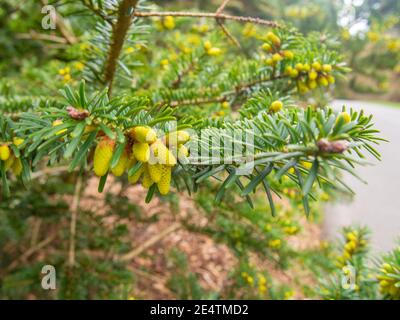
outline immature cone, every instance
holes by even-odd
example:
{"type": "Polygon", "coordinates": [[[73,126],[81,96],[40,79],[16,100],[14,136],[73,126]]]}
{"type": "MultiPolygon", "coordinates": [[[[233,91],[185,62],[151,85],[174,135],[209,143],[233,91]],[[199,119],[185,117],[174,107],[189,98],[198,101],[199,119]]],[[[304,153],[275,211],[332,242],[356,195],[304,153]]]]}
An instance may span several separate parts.
{"type": "Polygon", "coordinates": [[[13,140],[13,144],[18,147],[19,146],[24,142],[24,139],[18,137],[14,137],[13,140]]]}
{"type": "Polygon", "coordinates": [[[171,170],[172,170],[170,166],[165,166],[164,164],[162,167],[162,172],[160,181],[157,184],[158,189],[161,195],[166,195],[170,191],[171,177],[171,170]]]}
{"type": "Polygon", "coordinates": [[[179,131],[172,132],[167,135],[165,141],[166,145],[170,147],[171,146],[179,146],[183,144],[184,144],[190,140],[190,136],[188,132],[181,130],[177,130],[179,131]]]}
{"type": "Polygon", "coordinates": [[[20,158],[16,158],[12,165],[11,169],[14,175],[17,177],[22,173],[23,165],[22,167],[22,162],[20,158]]]}
{"type": "Polygon", "coordinates": [[[341,112],[337,118],[336,123],[338,123],[340,119],[343,119],[343,122],[346,124],[350,122],[351,122],[351,115],[350,117],[349,113],[345,112],[341,112]]]}
{"type": "Polygon", "coordinates": [[[127,166],[129,158],[128,157],[127,153],[124,151],[121,156],[116,166],[113,168],[111,170],[114,175],[118,177],[123,175],[124,172],[127,166]]]}
{"type": "Polygon", "coordinates": [[[328,86],[329,84],[329,83],[326,77],[322,76],[321,76],[319,77],[318,78],[318,84],[322,86],[328,86]]]}
{"type": "Polygon", "coordinates": [[[142,183],[142,186],[147,189],[151,187],[154,183],[154,182],[151,177],[149,171],[148,165],[145,165],[144,168],[142,183]]]}
{"type": "Polygon", "coordinates": [[[107,137],[104,137],[98,144],[95,150],[94,159],[94,171],[96,175],[100,177],[105,175],[108,172],[110,164],[113,154],[115,143],[115,142],[107,137]]]}
{"type": "Polygon", "coordinates": [[[270,106],[270,110],[274,113],[279,112],[283,107],[283,103],[281,101],[277,100],[275,101],[273,101],[270,106]]]}
{"type": "Polygon", "coordinates": [[[128,155],[128,159],[126,165],[126,169],[128,170],[134,166],[137,162],[137,161],[134,156],[132,152],[128,155]]]}
{"type": "Polygon", "coordinates": [[[308,76],[311,81],[312,80],[316,80],[318,76],[318,73],[316,71],[312,70],[308,73],[308,76]]]}
{"type": "Polygon", "coordinates": [[[267,35],[268,40],[269,40],[277,47],[279,47],[281,43],[281,42],[280,38],[273,33],[272,32],[268,32],[267,35]]]}
{"type": "Polygon", "coordinates": [[[15,158],[13,154],[12,153],[6,161],[5,159],[5,163],[4,166],[6,171],[10,169],[13,166],[15,158]]]}
{"type": "Polygon", "coordinates": [[[2,145],[0,145],[0,160],[5,161],[9,159],[11,154],[10,149],[8,146],[9,145],[4,144],[2,145]]]}
{"type": "Polygon", "coordinates": [[[137,126],[130,130],[130,135],[137,141],[141,143],[148,143],[150,144],[156,141],[157,137],[156,133],[152,128],[143,126],[137,126]]]}
{"type": "Polygon", "coordinates": [[[153,181],[157,183],[161,180],[162,170],[162,165],[157,163],[158,164],[148,164],[148,169],[150,176],[153,181]]]}
{"type": "Polygon", "coordinates": [[[317,62],[314,62],[313,61],[312,66],[317,72],[320,71],[321,71],[322,67],[320,63],[316,61],[317,62]]]}
{"type": "Polygon", "coordinates": [[[328,64],[324,64],[322,67],[322,69],[323,71],[328,73],[332,71],[332,66],[328,64]]]}
{"type": "Polygon", "coordinates": [[[146,143],[135,143],[132,148],[132,150],[133,154],[136,159],[137,160],[144,163],[148,162],[150,157],[150,148],[148,144],[146,143]]]}
{"type": "Polygon", "coordinates": [[[128,179],[129,183],[134,184],[136,184],[139,180],[142,175],[142,174],[144,171],[144,166],[142,166],[135,172],[136,173],[130,176],[128,176],[128,179]]]}
{"type": "Polygon", "coordinates": [[[169,149],[159,140],[152,144],[151,148],[152,152],[152,156],[154,156],[156,164],[157,163],[164,164],[168,166],[172,166],[176,165],[177,161],[175,157],[169,149]]]}

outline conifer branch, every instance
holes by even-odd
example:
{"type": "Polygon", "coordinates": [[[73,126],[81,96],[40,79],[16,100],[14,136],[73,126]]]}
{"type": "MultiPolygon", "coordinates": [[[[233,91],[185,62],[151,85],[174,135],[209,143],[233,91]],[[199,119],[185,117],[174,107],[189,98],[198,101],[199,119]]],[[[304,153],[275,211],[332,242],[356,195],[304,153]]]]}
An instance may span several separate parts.
{"type": "Polygon", "coordinates": [[[256,24],[265,25],[274,28],[279,28],[281,27],[278,23],[271,21],[259,18],[253,17],[237,16],[225,14],[216,13],[194,12],[183,12],[167,11],[163,12],[155,11],[150,12],[136,12],[132,14],[136,17],[143,17],[141,18],[150,17],[163,17],[167,16],[180,17],[203,18],[210,18],[215,19],[217,18],[221,20],[230,20],[239,22],[244,23],[252,23],[256,24]]]}
{"type": "MultiPolygon", "coordinates": [[[[236,85],[232,90],[227,92],[220,96],[207,98],[189,99],[190,100],[175,101],[167,102],[172,107],[176,107],[188,105],[198,105],[214,103],[221,103],[228,100],[229,96],[236,96],[246,90],[250,89],[255,86],[261,84],[265,82],[272,81],[284,78],[284,75],[272,77],[258,79],[253,81],[248,82],[236,85]]],[[[163,103],[167,103],[166,101],[163,103]]]]}

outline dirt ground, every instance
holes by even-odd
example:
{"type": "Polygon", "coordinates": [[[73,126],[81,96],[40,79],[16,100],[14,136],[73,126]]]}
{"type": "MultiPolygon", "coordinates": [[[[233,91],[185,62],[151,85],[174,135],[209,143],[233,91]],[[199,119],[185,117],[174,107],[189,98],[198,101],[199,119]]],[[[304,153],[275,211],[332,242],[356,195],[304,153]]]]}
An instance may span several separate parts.
{"type": "MultiPolygon", "coordinates": [[[[116,182],[108,181],[105,192],[101,194],[97,193],[98,178],[91,178],[84,192],[80,205],[82,209],[89,209],[100,214],[104,213],[106,206],[103,195],[107,192],[126,196],[131,203],[139,206],[147,218],[158,214],[158,221],[152,224],[129,221],[130,236],[136,244],[140,245],[124,257],[137,276],[137,286],[141,299],[173,299],[174,295],[168,288],[167,283],[172,271],[167,258],[169,252],[173,249],[178,249],[187,255],[189,270],[197,275],[203,289],[218,292],[222,291],[228,280],[229,275],[238,260],[226,245],[218,243],[208,236],[189,231],[180,224],[180,220],[190,218],[191,222],[201,225],[207,224],[207,218],[196,205],[194,201],[186,195],[181,193],[178,210],[171,207],[169,203],[163,202],[156,198],[147,205],[144,201],[147,191],[138,185],[121,190],[121,184],[116,182]]],[[[321,246],[322,237],[320,227],[316,224],[308,222],[305,218],[301,218],[301,223],[303,230],[299,235],[293,236],[288,240],[294,249],[301,250],[315,248],[321,246]]],[[[313,284],[314,280],[310,274],[298,267],[294,266],[294,270],[281,271],[275,268],[271,262],[254,255],[251,262],[258,267],[267,268],[274,279],[284,284],[294,287],[293,278],[299,275],[309,284],[313,284]]],[[[303,298],[299,290],[293,298],[303,298]]]]}

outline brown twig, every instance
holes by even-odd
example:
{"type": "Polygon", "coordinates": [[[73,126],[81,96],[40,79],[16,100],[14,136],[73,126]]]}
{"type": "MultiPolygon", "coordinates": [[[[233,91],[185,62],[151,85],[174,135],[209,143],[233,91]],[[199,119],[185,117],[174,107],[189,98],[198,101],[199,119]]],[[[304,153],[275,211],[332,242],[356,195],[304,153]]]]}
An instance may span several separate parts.
{"type": "Polygon", "coordinates": [[[221,96],[221,97],[203,98],[194,99],[190,100],[174,101],[169,102],[168,105],[172,106],[170,107],[175,107],[189,105],[199,105],[213,103],[219,103],[223,102],[227,100],[227,97],[225,96],[221,96]]]}
{"type": "Polygon", "coordinates": [[[35,246],[37,243],[37,242],[39,235],[40,227],[42,222],[41,218],[37,217],[39,218],[34,217],[34,219],[32,229],[31,239],[30,243],[31,247],[35,246]]]}
{"type": "Polygon", "coordinates": [[[113,25],[112,40],[111,46],[110,46],[107,60],[105,65],[104,78],[109,87],[108,94],[111,97],[112,91],[114,78],[119,57],[128,31],[131,24],[134,13],[130,13],[130,10],[134,10],[137,4],[138,0],[123,0],[120,5],[118,9],[118,17],[117,21],[115,25],[113,25]]]}
{"type": "Polygon", "coordinates": [[[121,261],[127,261],[132,259],[136,257],[153,245],[181,227],[180,223],[176,222],[153,237],[146,241],[141,245],[135,249],[123,255],[118,259],[121,261]]]}
{"type": "Polygon", "coordinates": [[[49,41],[61,44],[67,44],[67,40],[65,38],[54,35],[42,34],[33,30],[28,33],[21,33],[16,35],[17,40],[18,39],[25,40],[40,40],[49,41]]]}
{"type": "Polygon", "coordinates": [[[83,182],[83,177],[80,175],[78,175],[73,200],[71,206],[71,212],[70,233],[69,244],[68,263],[69,267],[73,267],[75,264],[75,245],[76,231],[77,217],[79,209],[79,205],[82,188],[83,182]]]}
{"type": "MultiPolygon", "coordinates": [[[[191,62],[186,69],[185,69],[178,74],[176,79],[171,83],[171,87],[175,89],[178,88],[181,83],[183,77],[184,77],[190,73],[194,68],[196,64],[194,59],[191,62]]],[[[203,56],[202,56],[198,59],[201,60],[203,56]]]]}
{"type": "Polygon", "coordinates": [[[210,18],[214,19],[217,18],[221,20],[230,20],[239,22],[244,23],[251,23],[269,26],[271,27],[278,28],[281,26],[275,22],[259,18],[253,17],[236,16],[225,14],[210,13],[200,12],[179,12],[169,11],[161,12],[155,11],[153,12],[135,12],[132,14],[136,17],[163,17],[168,16],[181,17],[204,18],[210,18]]]}
{"type": "Polygon", "coordinates": [[[217,15],[221,13],[223,12],[221,11],[223,11],[230,0],[224,0],[219,7],[216,12],[217,15]]]}
{"type": "Polygon", "coordinates": [[[218,18],[223,11],[230,0],[224,0],[221,5],[220,5],[216,11],[216,21],[217,23],[220,27],[223,32],[233,44],[239,48],[241,48],[241,46],[238,40],[232,35],[228,29],[224,24],[223,21],[218,18]]]}
{"type": "Polygon", "coordinates": [[[31,176],[31,180],[36,179],[46,175],[54,175],[63,173],[68,171],[68,166],[62,166],[60,167],[46,168],[40,171],[32,173],[31,176]]]}
{"type": "Polygon", "coordinates": [[[45,239],[38,243],[34,246],[30,248],[26,251],[20,256],[16,259],[7,267],[5,271],[8,272],[14,270],[17,266],[18,268],[19,262],[20,262],[25,260],[38,251],[52,242],[57,236],[57,232],[55,232],[49,236],[45,239]]]}
{"type": "Polygon", "coordinates": [[[239,48],[241,48],[241,46],[239,42],[227,28],[219,19],[217,19],[217,23],[220,27],[224,34],[230,39],[233,44],[239,48]]]}

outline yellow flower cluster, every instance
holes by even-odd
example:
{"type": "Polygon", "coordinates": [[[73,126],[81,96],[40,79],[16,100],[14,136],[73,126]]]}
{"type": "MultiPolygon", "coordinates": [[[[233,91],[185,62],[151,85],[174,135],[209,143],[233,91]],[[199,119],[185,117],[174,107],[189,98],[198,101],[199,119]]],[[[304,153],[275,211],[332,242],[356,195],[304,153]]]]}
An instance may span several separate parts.
{"type": "MultiPolygon", "coordinates": [[[[110,171],[116,176],[121,176],[138,162],[142,162],[142,166],[132,175],[128,177],[129,182],[133,184],[137,183],[141,179],[143,188],[149,188],[156,182],[160,194],[164,195],[168,193],[170,189],[172,167],[177,164],[177,160],[172,151],[176,151],[179,159],[185,159],[188,155],[188,150],[184,145],[190,138],[189,134],[184,131],[178,131],[171,133],[163,140],[157,138],[157,134],[152,128],[144,126],[138,126],[129,130],[128,135],[130,141],[120,157],[118,163],[110,171]]],[[[94,160],[94,171],[96,175],[100,177],[106,175],[110,169],[111,161],[115,150],[115,142],[106,136],[104,136],[95,149],[94,160]]]]}
{"type": "Polygon", "coordinates": [[[302,6],[293,5],[287,7],[284,12],[285,16],[292,18],[299,19],[307,19],[307,18],[315,16],[317,14],[321,14],[322,13],[318,6],[312,5],[305,5],[307,6],[302,5],[302,6]]]}
{"type": "Polygon", "coordinates": [[[265,294],[267,291],[267,281],[264,275],[262,274],[258,274],[258,290],[260,294],[265,294]]]}
{"type": "Polygon", "coordinates": [[[369,31],[368,33],[367,31],[367,37],[369,40],[369,41],[373,42],[377,42],[379,39],[380,38],[378,33],[373,31],[369,31]]]}
{"type": "Polygon", "coordinates": [[[345,124],[349,123],[350,121],[351,123],[351,117],[349,113],[345,112],[341,112],[338,116],[336,120],[336,124],[337,123],[342,119],[345,124]]]}
{"type": "Polygon", "coordinates": [[[64,67],[66,68],[59,69],[58,73],[62,78],[65,84],[71,81],[72,79],[71,75],[71,71],[70,67],[64,67]]]}
{"type": "Polygon", "coordinates": [[[251,23],[246,23],[242,31],[243,36],[248,37],[253,37],[257,36],[257,31],[255,25],[251,23]]]}
{"type": "Polygon", "coordinates": [[[170,30],[174,29],[176,25],[175,20],[176,19],[172,16],[167,16],[163,18],[156,20],[155,25],[157,29],[157,30],[162,31],[166,29],[166,30],[170,30]]]}
{"type": "Polygon", "coordinates": [[[291,299],[294,295],[296,293],[292,290],[287,290],[289,291],[285,291],[284,295],[284,299],[287,300],[291,299]]]}
{"type": "Polygon", "coordinates": [[[220,48],[216,47],[214,47],[210,41],[205,41],[203,46],[205,51],[207,55],[212,56],[217,56],[221,54],[222,52],[220,48]]]}
{"type": "Polygon", "coordinates": [[[243,279],[251,286],[253,286],[254,282],[254,278],[246,272],[242,272],[241,274],[243,279]]]}
{"type": "Polygon", "coordinates": [[[277,100],[272,102],[269,108],[269,110],[273,113],[279,112],[283,107],[283,103],[281,101],[277,100]]]}
{"type": "Polygon", "coordinates": [[[328,64],[322,64],[315,60],[312,64],[304,63],[298,63],[293,66],[287,66],[285,70],[285,74],[293,79],[296,79],[297,83],[298,91],[303,94],[320,86],[325,87],[335,83],[335,78],[331,73],[333,69],[332,65],[328,64]]]}
{"type": "Polygon", "coordinates": [[[199,25],[193,26],[193,30],[198,32],[201,33],[205,33],[209,31],[210,29],[209,25],[205,24],[201,24],[199,25]]]}
{"type": "Polygon", "coordinates": [[[389,38],[386,44],[386,45],[389,52],[395,53],[400,51],[400,39],[389,38]]]}
{"type": "Polygon", "coordinates": [[[277,35],[272,32],[268,32],[266,36],[266,42],[262,45],[262,49],[267,52],[271,55],[269,58],[265,59],[265,63],[270,66],[274,67],[281,61],[285,59],[286,59],[290,60],[294,58],[294,54],[292,51],[288,50],[280,50],[281,44],[281,40],[277,35]]]}
{"type": "Polygon", "coordinates": [[[398,280],[400,276],[400,268],[393,264],[387,263],[383,263],[381,266],[381,274],[376,277],[379,281],[380,289],[381,293],[390,296],[393,300],[400,300],[400,280],[398,280]]]}
{"type": "Polygon", "coordinates": [[[279,249],[281,247],[282,241],[279,239],[272,239],[268,241],[268,247],[272,249],[279,249]]]}
{"type": "Polygon", "coordinates": [[[367,242],[363,237],[357,230],[349,231],[346,235],[346,242],[343,249],[343,254],[337,258],[337,266],[342,267],[346,265],[348,261],[350,261],[355,254],[366,247],[367,243],[367,242]]]}
{"type": "Polygon", "coordinates": [[[19,176],[22,172],[23,167],[21,159],[15,155],[10,147],[10,144],[12,144],[16,146],[17,147],[21,145],[24,141],[23,139],[16,137],[15,136],[12,143],[8,143],[4,143],[0,144],[0,161],[4,162],[4,167],[6,171],[11,170],[12,172],[15,176],[19,176]]]}
{"type": "Polygon", "coordinates": [[[293,226],[285,226],[283,229],[284,232],[288,235],[293,235],[297,233],[298,233],[299,229],[297,226],[291,225],[293,226]]]}

